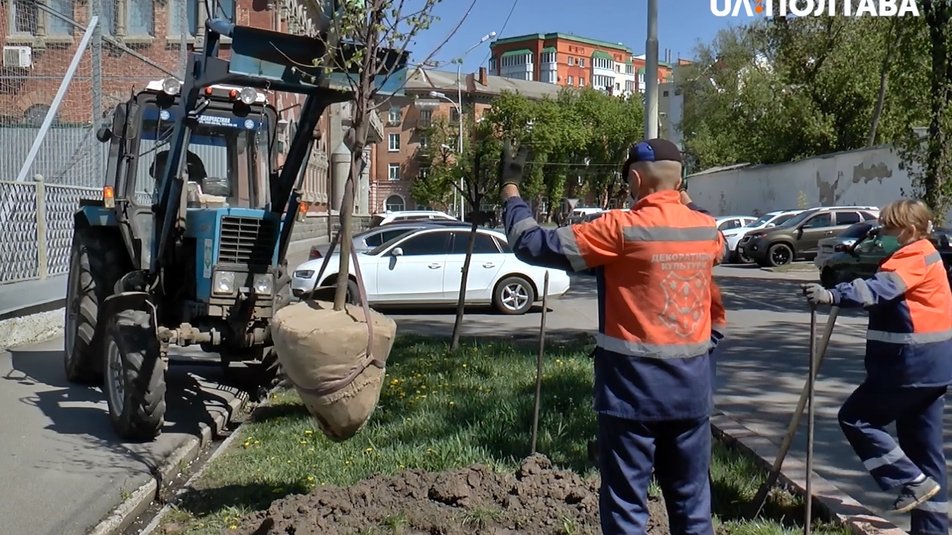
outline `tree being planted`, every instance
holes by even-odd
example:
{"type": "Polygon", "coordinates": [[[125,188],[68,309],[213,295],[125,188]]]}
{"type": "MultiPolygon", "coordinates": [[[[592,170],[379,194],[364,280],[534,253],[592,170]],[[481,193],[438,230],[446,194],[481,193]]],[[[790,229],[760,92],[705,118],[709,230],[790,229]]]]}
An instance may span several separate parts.
{"type": "Polygon", "coordinates": [[[403,0],[323,0],[320,4],[324,23],[319,37],[329,51],[342,50],[343,54],[328,54],[298,68],[305,76],[319,69],[337,85],[352,96],[352,125],[344,140],[353,155],[340,206],[340,230],[336,238],[340,247],[338,273],[333,302],[310,299],[283,309],[276,315],[272,335],[285,373],[326,436],[337,441],[349,439],[365,425],[378,402],[386,364],[395,337],[396,325],[393,320],[369,309],[355,255],[353,284],[350,276],[351,266],[355,183],[364,169],[363,150],[367,143],[372,114],[404,83],[407,49],[419,32],[427,28],[433,19],[432,9],[440,0],[422,0],[405,12],[403,0]],[[346,304],[348,291],[358,294],[350,297],[360,305],[346,304]]]}

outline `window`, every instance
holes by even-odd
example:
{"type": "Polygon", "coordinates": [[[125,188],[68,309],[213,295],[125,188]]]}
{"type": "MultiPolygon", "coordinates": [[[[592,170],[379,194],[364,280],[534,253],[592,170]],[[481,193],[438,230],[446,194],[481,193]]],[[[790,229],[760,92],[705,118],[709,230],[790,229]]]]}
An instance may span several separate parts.
{"type": "Polygon", "coordinates": [[[574,82],[573,76],[569,75],[567,78],[567,85],[572,86],[574,82]]]}
{"type": "Polygon", "coordinates": [[[820,228],[832,226],[832,214],[830,212],[818,214],[812,218],[804,224],[803,228],[820,228]]]}
{"type": "Polygon", "coordinates": [[[556,52],[545,52],[540,55],[540,63],[554,63],[556,60],[556,52]]]}
{"type": "Polygon", "coordinates": [[[579,58],[578,61],[578,66],[581,67],[585,67],[585,62],[584,58],[579,58]]]}
{"type": "Polygon", "coordinates": [[[864,221],[874,221],[879,219],[877,215],[873,213],[867,212],[861,212],[863,216],[864,221]]]}
{"type": "Polygon", "coordinates": [[[405,202],[401,196],[397,195],[391,195],[386,199],[385,203],[385,207],[387,211],[397,211],[397,212],[405,210],[405,202]]]}
{"type": "MultiPolygon", "coordinates": [[[[376,247],[391,240],[407,234],[413,230],[404,228],[402,229],[390,230],[381,232],[372,236],[368,236],[365,240],[365,244],[371,247],[376,247]]],[[[387,199],[387,206],[396,206],[403,207],[403,199],[396,195],[394,195],[387,199]],[[391,200],[394,200],[393,204],[391,204],[391,200]]]]}
{"type": "MultiPolygon", "coordinates": [[[[474,245],[473,254],[497,254],[500,252],[493,238],[487,234],[477,233],[474,245]]],[[[465,255],[467,250],[470,235],[469,232],[453,232],[453,245],[450,254],[459,255],[465,255]]]]}
{"type": "Polygon", "coordinates": [[[459,111],[455,108],[451,108],[450,114],[450,118],[451,122],[459,122],[460,118],[459,111]]]}
{"type": "Polygon", "coordinates": [[[412,237],[404,241],[398,246],[402,248],[404,255],[411,256],[440,254],[445,254],[447,247],[448,232],[429,232],[427,233],[412,237]]]}
{"type": "Polygon", "coordinates": [[[836,225],[850,225],[861,222],[860,214],[857,212],[836,212],[836,225]]]}
{"type": "Polygon", "coordinates": [[[741,222],[735,219],[731,219],[723,222],[717,228],[722,231],[741,227],[741,222]]]}
{"type": "Polygon", "coordinates": [[[668,97],[669,96],[669,92],[670,91],[666,90],[662,92],[664,97],[668,97]]]}
{"type": "Polygon", "coordinates": [[[419,142],[421,147],[426,148],[428,147],[428,139],[426,134],[422,133],[419,137],[419,142]]]}
{"type": "Polygon", "coordinates": [[[169,14],[169,28],[168,33],[171,38],[181,36],[182,31],[185,30],[189,36],[194,37],[198,35],[199,23],[199,0],[185,0],[186,6],[186,13],[185,26],[183,29],[183,20],[181,14],[181,6],[178,1],[172,2],[168,2],[169,14]]]}
{"type": "Polygon", "coordinates": [[[388,179],[391,181],[400,181],[400,164],[390,163],[388,166],[388,179]]]}
{"type": "Polygon", "coordinates": [[[424,110],[420,110],[420,114],[418,124],[423,127],[427,127],[430,126],[432,117],[432,110],[426,109],[424,110]]]}
{"type": "Polygon", "coordinates": [[[388,148],[389,152],[400,152],[400,133],[392,133],[388,135],[388,148]]]}
{"type": "Polygon", "coordinates": [[[573,66],[575,63],[575,58],[571,56],[570,55],[567,59],[567,63],[569,66],[573,66]]]}
{"type": "Polygon", "coordinates": [[[427,167],[421,167],[418,172],[418,175],[420,179],[426,179],[428,175],[429,168],[427,167]]]}
{"type": "Polygon", "coordinates": [[[401,111],[399,107],[395,106],[390,108],[389,113],[388,122],[391,124],[399,124],[401,119],[401,111]]]}
{"type": "MultiPolygon", "coordinates": [[[[129,36],[138,37],[150,36],[154,35],[154,9],[155,3],[151,0],[126,0],[124,22],[125,20],[125,34],[129,36]]],[[[110,2],[102,2],[105,4],[110,2]]]]}
{"type": "MultiPolygon", "coordinates": [[[[9,4],[8,18],[9,32],[14,35],[38,37],[64,37],[73,35],[73,25],[54,15],[48,13],[37,6],[36,0],[14,0],[6,4],[9,4]]],[[[74,0],[48,0],[47,7],[52,10],[74,20],[74,0]]]]}
{"type": "Polygon", "coordinates": [[[583,78],[579,78],[579,87],[584,87],[585,85],[585,79],[583,78]]]}

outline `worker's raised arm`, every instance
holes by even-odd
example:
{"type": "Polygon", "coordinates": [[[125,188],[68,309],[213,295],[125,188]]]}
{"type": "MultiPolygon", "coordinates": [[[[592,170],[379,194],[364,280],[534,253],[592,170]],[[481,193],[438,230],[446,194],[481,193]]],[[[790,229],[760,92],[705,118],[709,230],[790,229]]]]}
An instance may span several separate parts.
{"type": "Polygon", "coordinates": [[[522,261],[535,265],[579,272],[594,268],[605,264],[622,254],[623,243],[621,227],[609,216],[599,218],[594,221],[552,229],[545,229],[537,223],[528,204],[518,196],[511,196],[506,200],[504,210],[504,223],[509,244],[516,256],[522,261]]]}

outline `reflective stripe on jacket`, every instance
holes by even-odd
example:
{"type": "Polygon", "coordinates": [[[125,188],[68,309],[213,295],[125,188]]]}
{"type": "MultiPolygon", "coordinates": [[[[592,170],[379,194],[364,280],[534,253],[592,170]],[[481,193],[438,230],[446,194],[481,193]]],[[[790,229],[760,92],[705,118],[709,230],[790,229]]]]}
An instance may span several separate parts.
{"type": "Polygon", "coordinates": [[[598,324],[596,359],[595,410],[619,417],[643,420],[656,420],[703,417],[710,413],[710,372],[708,350],[711,346],[712,268],[721,257],[724,245],[713,218],[682,205],[678,191],[654,193],[641,200],[631,211],[612,211],[591,222],[555,229],[544,229],[536,223],[526,202],[516,197],[506,201],[504,220],[510,245],[516,256],[527,263],[572,271],[596,270],[598,295],[598,324]]]}
{"type": "Polygon", "coordinates": [[[885,260],[874,277],[840,284],[833,289],[834,303],[844,307],[865,307],[869,312],[865,363],[869,382],[886,386],[938,386],[952,384],[952,292],[941,256],[929,240],[923,239],[902,247],[885,260]]]}

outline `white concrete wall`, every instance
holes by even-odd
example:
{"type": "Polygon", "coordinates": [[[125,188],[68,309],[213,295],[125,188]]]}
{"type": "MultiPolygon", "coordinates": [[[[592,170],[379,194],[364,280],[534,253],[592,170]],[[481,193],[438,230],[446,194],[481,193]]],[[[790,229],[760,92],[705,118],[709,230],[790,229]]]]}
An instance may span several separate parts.
{"type": "Polygon", "coordinates": [[[689,194],[701,206],[717,215],[752,214],[755,210],[762,214],[774,210],[839,205],[863,205],[882,206],[901,197],[913,197],[916,193],[912,190],[909,172],[899,168],[900,158],[890,145],[826,155],[789,163],[769,165],[757,165],[711,172],[701,172],[687,177],[689,194]]]}

